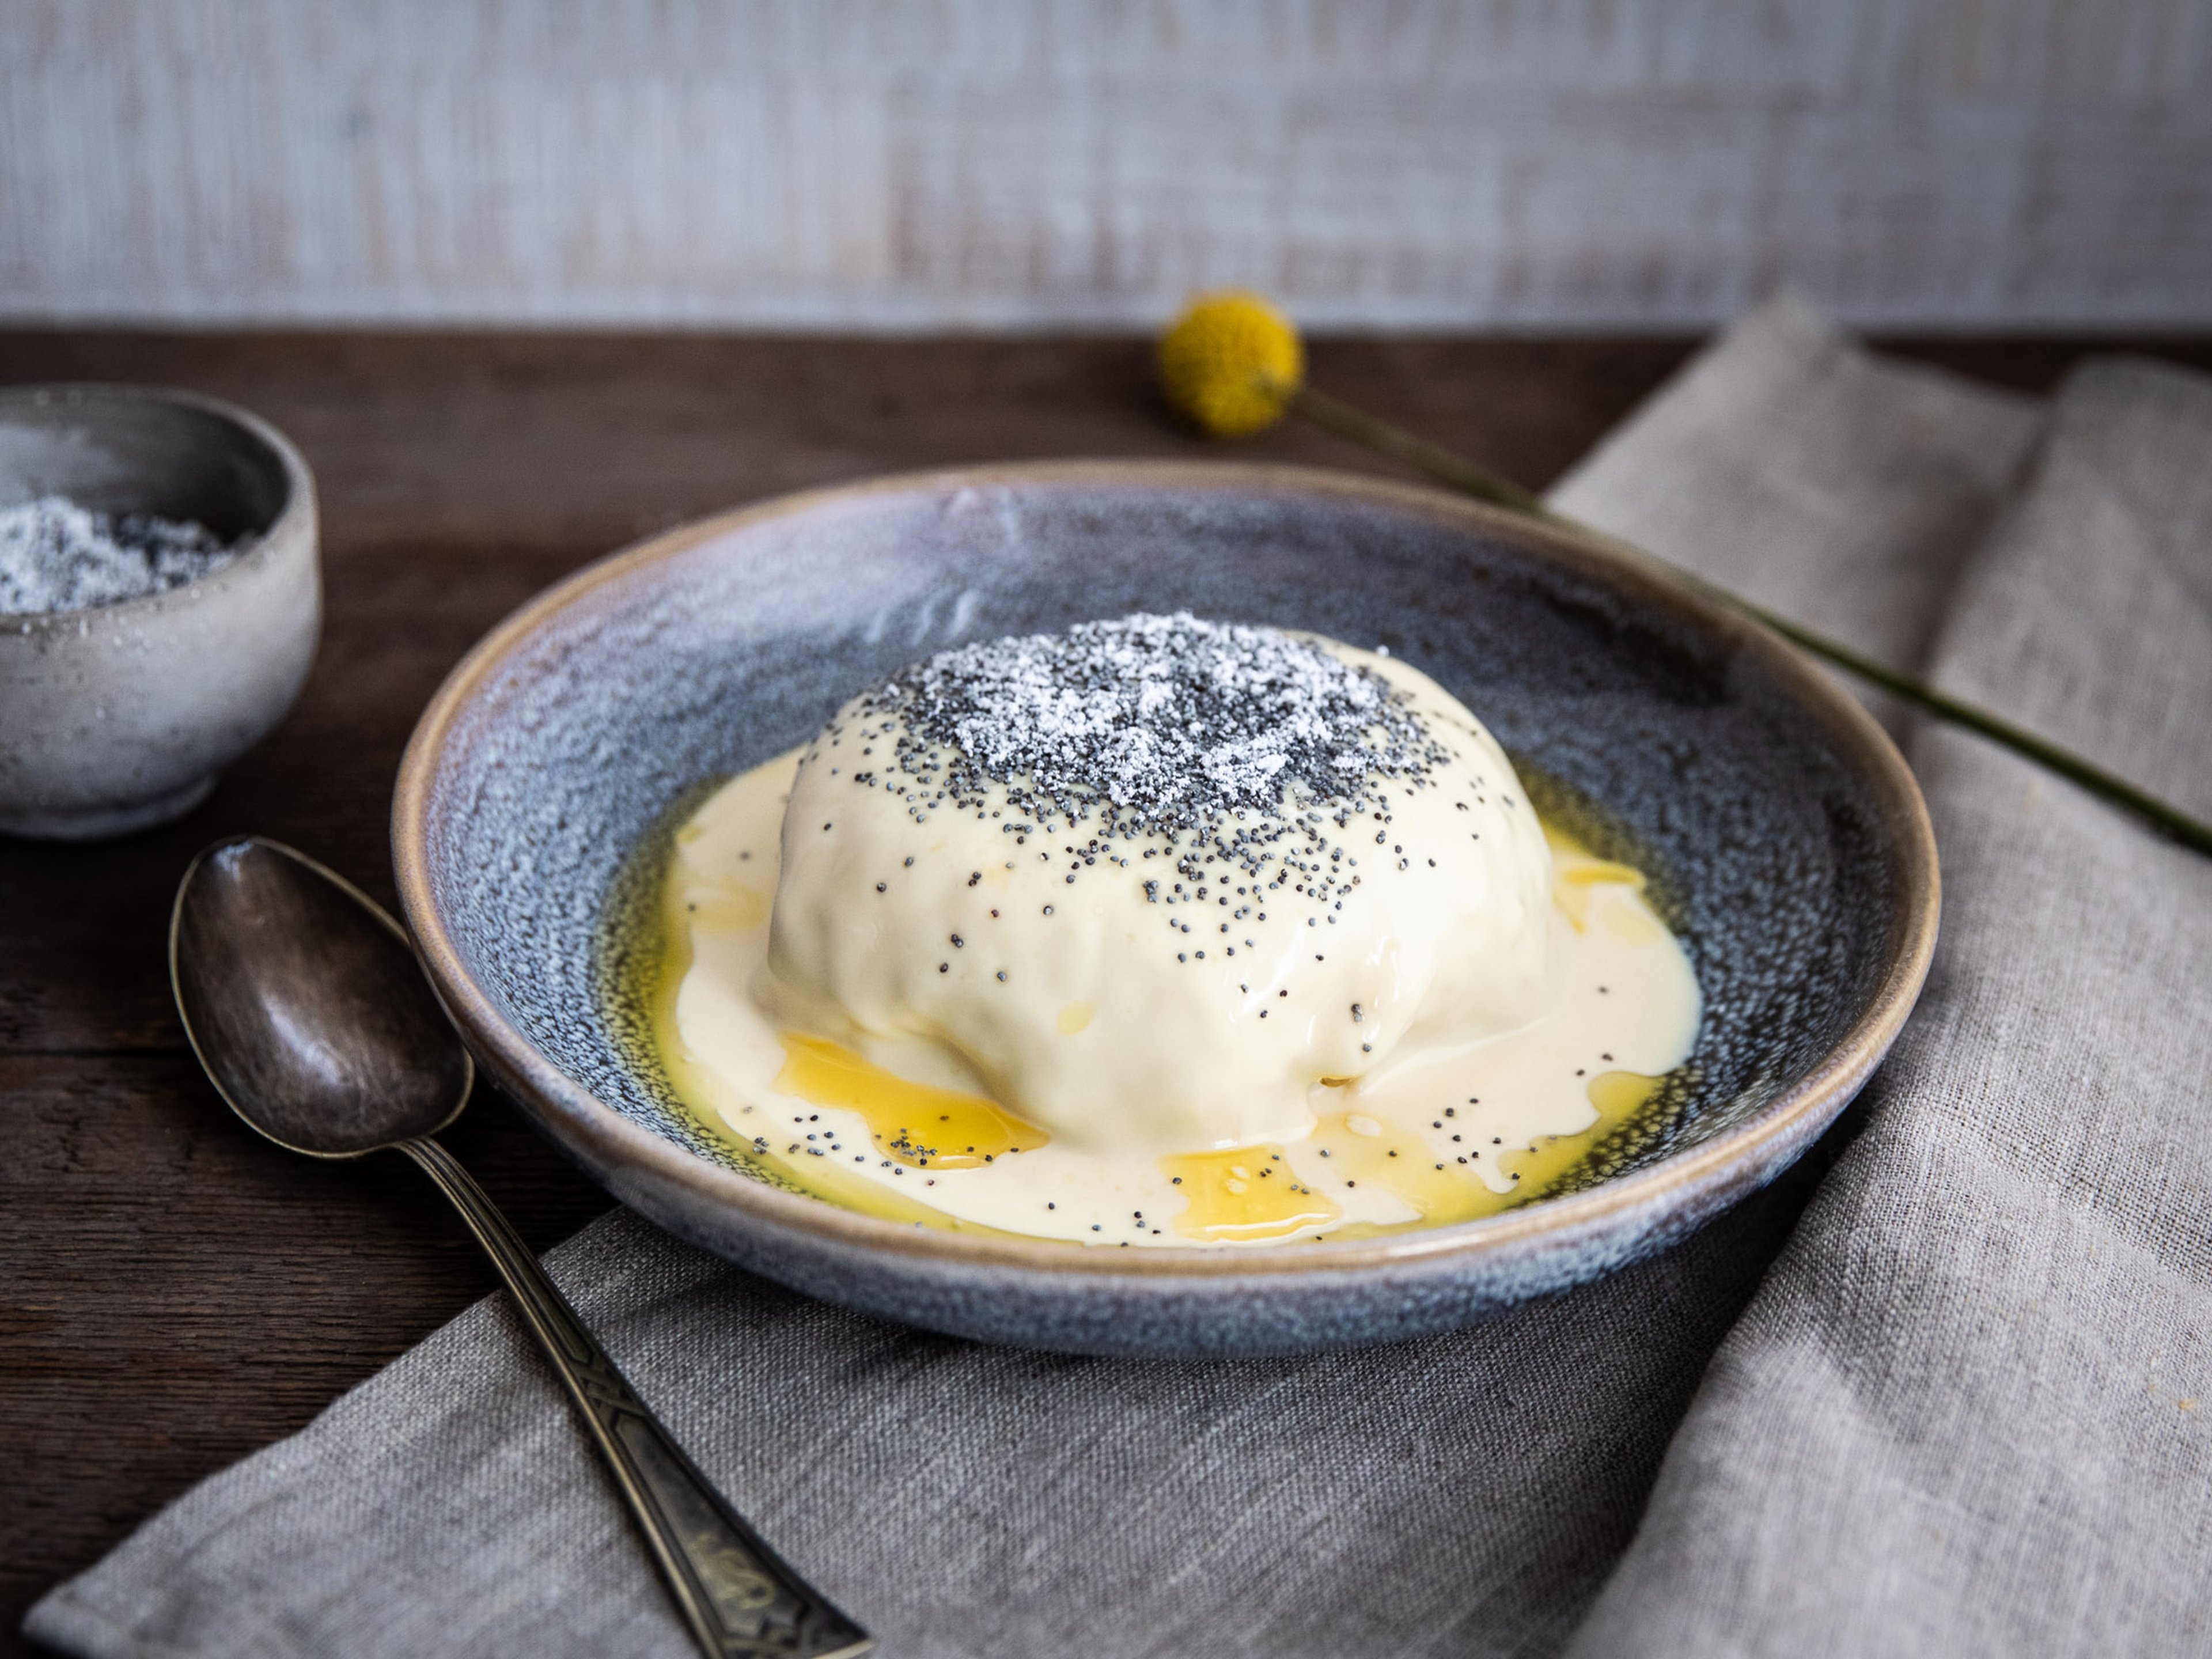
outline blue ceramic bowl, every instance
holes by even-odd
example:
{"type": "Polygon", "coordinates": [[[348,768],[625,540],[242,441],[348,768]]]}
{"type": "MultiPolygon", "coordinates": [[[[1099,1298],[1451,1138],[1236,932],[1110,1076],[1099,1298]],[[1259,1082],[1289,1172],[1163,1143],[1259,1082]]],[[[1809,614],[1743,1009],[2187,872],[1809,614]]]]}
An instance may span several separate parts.
{"type": "Polygon", "coordinates": [[[1664,1246],[1777,1175],[1836,1116],[1888,1048],[1920,990],[1936,930],[1934,839],[1917,788],[1893,745],[1856,704],[1776,638],[1603,549],[1457,498],[1366,478],[1249,465],[1069,463],[902,477],[775,501],[665,534],[585,569],[501,623],[455,670],[422,717],[403,764],[393,820],[404,907],[445,1003],[492,1074],[615,1195],[678,1235],[796,1289],[890,1318],[995,1341],[1082,1352],[1248,1354],[1376,1342],[1437,1330],[1605,1273],[1664,1246]],[[913,659],[963,641],[1173,608],[1386,646],[1463,699],[1565,808],[1644,862],[1692,955],[1707,1000],[1704,1027],[1672,1114],[1607,1146],[1583,1188],[1462,1225],[1287,1249],[1109,1249],[904,1227],[775,1187],[696,1128],[674,1103],[606,985],[623,887],[696,790],[804,741],[853,690],[913,659]]]}

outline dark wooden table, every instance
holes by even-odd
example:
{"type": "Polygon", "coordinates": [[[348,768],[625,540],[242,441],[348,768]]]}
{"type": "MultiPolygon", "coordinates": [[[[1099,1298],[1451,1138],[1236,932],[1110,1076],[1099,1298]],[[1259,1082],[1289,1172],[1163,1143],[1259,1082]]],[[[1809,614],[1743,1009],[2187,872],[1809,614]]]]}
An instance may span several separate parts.
{"type": "MultiPolygon", "coordinates": [[[[1143,346],[1126,338],[889,341],[704,337],[0,332],[0,381],[88,380],[173,383],[231,398],[269,416],[300,442],[322,485],[329,617],[320,658],[297,709],[189,818],[100,847],[0,842],[0,1651],[16,1651],[22,1609],[197,1480],[287,1432],[493,1286],[471,1244],[411,1167],[395,1158],[317,1167],[264,1145],[233,1120],[196,1070],[167,999],[162,944],[173,884],[199,845],[248,829],[294,842],[392,903],[386,824],[392,776],[416,715],[452,662],[501,615],[577,565],[657,528],[753,498],[876,472],[1016,457],[1213,453],[1173,427],[1150,392],[1143,346]]],[[[1684,359],[1684,340],[1360,340],[1317,345],[1316,381],[1540,485],[1553,477],[1684,359]]],[[[550,1246],[611,1202],[487,1089],[449,1139],[536,1248],[550,1246]]],[[[1908,354],[2026,390],[2046,389],[2091,343],[2048,339],[1893,342],[1908,354]]],[[[1286,428],[1242,447],[1241,454],[1352,468],[1372,463],[1320,434],[1286,428]]],[[[2212,341],[2125,343],[2197,367],[2212,367],[2212,341]]]]}

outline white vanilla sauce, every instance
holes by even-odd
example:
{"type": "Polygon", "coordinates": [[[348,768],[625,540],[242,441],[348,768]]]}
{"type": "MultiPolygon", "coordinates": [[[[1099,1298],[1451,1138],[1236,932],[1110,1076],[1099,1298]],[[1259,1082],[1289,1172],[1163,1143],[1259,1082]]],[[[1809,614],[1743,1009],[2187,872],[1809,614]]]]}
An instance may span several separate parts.
{"type": "Polygon", "coordinates": [[[1385,686],[1433,738],[1420,765],[1369,780],[1361,812],[1293,811],[1297,833],[1265,840],[1270,815],[1227,793],[1206,863],[1194,838],[1046,816],[995,785],[946,788],[943,774],[893,766],[908,728],[879,701],[856,698],[812,744],[726,783],[678,830],[662,894],[665,957],[655,1036],[685,1103],[799,1184],[836,1201],[906,1218],[1114,1246],[1244,1244],[1444,1224],[1503,1209],[1557,1179],[1689,1055],[1700,999],[1686,954],[1644,899],[1642,876],[1543,829],[1505,757],[1468,711],[1413,669],[1327,641],[1295,641],[1385,686]]]}

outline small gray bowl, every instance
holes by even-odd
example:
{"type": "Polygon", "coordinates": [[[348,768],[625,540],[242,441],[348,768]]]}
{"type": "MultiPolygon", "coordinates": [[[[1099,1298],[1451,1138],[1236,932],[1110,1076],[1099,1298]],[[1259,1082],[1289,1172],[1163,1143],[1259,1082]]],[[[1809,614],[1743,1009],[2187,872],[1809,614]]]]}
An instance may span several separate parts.
{"type": "Polygon", "coordinates": [[[1934,838],[1917,787],[1893,745],[1850,699],[1774,636],[1591,544],[1435,491],[1325,473],[1241,465],[1067,463],[893,479],[771,502],[662,536],[579,573],[503,623],[459,665],[422,718],[403,764],[393,812],[398,886],[431,975],[473,1048],[542,1127],[621,1199],[678,1234],[797,1289],[886,1317],[990,1340],[1080,1352],[1251,1355],[1389,1340],[1444,1328],[1605,1273],[1668,1243],[1775,1176],[1835,1117],[1887,1050],[1921,988],[1936,930],[1934,838]],[[1653,872],[1705,988],[1706,1012],[1676,1111],[1601,1150],[1593,1182],[1487,1219],[1397,1235],[1272,1249],[1107,1249],[902,1226],[768,1185],[674,1104],[610,989],[611,915],[636,860],[694,790],[804,741],[851,692],[913,659],[962,641],[1178,606],[1209,617],[1304,628],[1398,653],[1464,699],[1519,761],[1584,804],[1653,872]]]}
{"type": "Polygon", "coordinates": [[[200,579],[169,591],[77,611],[0,617],[0,833],[77,841],[124,834],[180,816],[207,797],[222,769],[267,734],[291,707],[314,659],[321,615],[316,495],[308,467],[289,441],[253,415],[215,399],[166,389],[62,384],[0,389],[0,507],[58,494],[91,509],[198,520],[226,538],[255,535],[254,546],[200,579]]]}

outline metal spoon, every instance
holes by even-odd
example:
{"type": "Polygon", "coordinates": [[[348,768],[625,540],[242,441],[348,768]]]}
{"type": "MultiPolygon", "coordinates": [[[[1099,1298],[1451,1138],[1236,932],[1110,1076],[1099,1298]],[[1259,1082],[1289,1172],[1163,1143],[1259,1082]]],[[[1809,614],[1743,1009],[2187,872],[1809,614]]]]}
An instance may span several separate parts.
{"type": "Polygon", "coordinates": [[[431,1135],[455,1121],[471,1092],[474,1065],[422,975],[407,936],[397,922],[352,884],[289,846],[246,836],[208,848],[185,873],[173,911],[169,949],[172,984],[190,1042],[218,1091],[245,1122],[283,1146],[315,1158],[350,1158],[389,1147],[410,1156],[459,1211],[500,1274],[592,1435],[702,1650],[720,1659],[832,1659],[868,1651],[872,1640],[783,1563],[720,1496],[638,1396],[489,1199],[431,1135]]]}

